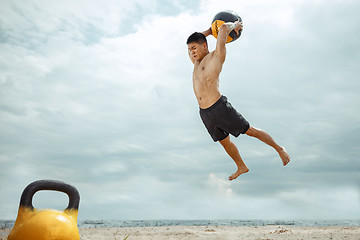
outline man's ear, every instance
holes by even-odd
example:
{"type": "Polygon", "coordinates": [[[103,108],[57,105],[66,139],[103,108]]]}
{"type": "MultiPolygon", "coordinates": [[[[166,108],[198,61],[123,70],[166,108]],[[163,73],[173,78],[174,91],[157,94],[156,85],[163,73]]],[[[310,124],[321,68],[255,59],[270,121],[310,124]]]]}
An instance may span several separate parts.
{"type": "Polygon", "coordinates": [[[208,47],[206,42],[205,42],[202,44],[205,50],[208,48],[206,47],[208,47]]]}

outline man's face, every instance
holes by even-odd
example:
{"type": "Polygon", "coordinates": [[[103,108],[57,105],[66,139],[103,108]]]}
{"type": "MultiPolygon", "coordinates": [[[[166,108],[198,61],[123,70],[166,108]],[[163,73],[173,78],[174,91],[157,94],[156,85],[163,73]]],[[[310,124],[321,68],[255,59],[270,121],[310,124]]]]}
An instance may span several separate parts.
{"type": "Polygon", "coordinates": [[[206,43],[200,44],[193,42],[188,44],[188,53],[190,58],[193,62],[196,61],[201,61],[208,52],[207,49],[207,45],[206,43]]]}

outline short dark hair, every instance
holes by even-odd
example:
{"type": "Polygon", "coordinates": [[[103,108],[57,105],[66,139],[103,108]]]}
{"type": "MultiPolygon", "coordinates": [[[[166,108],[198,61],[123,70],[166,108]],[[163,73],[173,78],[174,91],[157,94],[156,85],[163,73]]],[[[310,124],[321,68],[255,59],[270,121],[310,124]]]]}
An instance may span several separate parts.
{"type": "Polygon", "coordinates": [[[205,35],[199,32],[195,32],[189,36],[186,43],[187,44],[195,42],[199,44],[201,44],[206,43],[207,45],[207,41],[205,35]]]}

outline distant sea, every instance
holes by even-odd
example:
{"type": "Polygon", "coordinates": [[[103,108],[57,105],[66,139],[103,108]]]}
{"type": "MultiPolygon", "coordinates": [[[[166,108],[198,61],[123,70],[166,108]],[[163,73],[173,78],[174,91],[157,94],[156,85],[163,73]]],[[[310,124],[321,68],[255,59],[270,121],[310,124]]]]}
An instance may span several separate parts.
{"type": "MultiPolygon", "coordinates": [[[[88,220],[78,221],[78,226],[81,228],[103,228],[126,227],[144,227],[167,226],[257,226],[278,225],[301,226],[360,226],[360,219],[355,220],[88,220]]],[[[8,228],[12,228],[14,224],[14,220],[0,220],[0,229],[8,228]]]]}

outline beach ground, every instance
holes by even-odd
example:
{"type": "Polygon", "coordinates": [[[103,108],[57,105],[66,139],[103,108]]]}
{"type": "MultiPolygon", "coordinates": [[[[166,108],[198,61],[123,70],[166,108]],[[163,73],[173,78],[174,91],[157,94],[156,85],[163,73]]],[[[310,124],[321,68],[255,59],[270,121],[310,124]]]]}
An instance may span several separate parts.
{"type": "MultiPolygon", "coordinates": [[[[303,227],[270,225],[272,226],[241,226],[237,227],[219,226],[181,226],[147,227],[113,228],[80,228],[80,232],[81,240],[122,240],[129,235],[128,240],[174,240],[187,239],[191,240],[202,239],[229,240],[241,239],[242,240],[308,240],[345,240],[360,240],[360,227],[329,226],[327,227],[303,227]]],[[[6,240],[11,229],[0,230],[0,240],[6,240]]]]}

